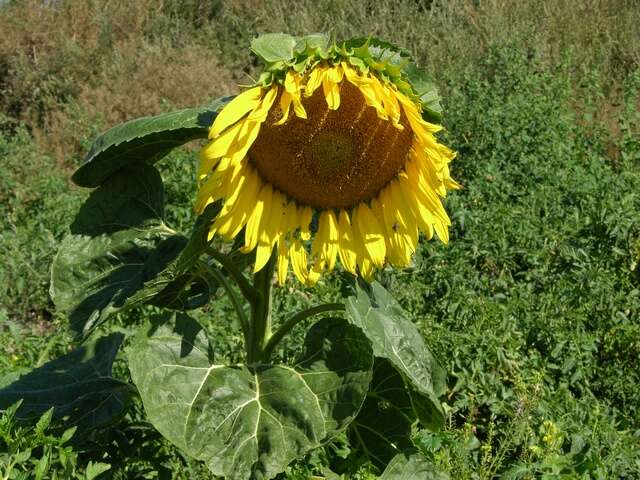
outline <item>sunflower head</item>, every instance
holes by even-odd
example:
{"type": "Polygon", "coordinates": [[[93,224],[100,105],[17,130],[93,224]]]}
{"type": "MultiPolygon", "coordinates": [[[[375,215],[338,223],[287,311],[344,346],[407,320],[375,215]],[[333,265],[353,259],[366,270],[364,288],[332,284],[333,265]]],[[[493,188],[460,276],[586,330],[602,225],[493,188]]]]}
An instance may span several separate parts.
{"type": "Polygon", "coordinates": [[[450,177],[448,164],[456,155],[433,135],[440,130],[441,109],[434,85],[418,68],[407,53],[387,43],[369,39],[357,39],[330,45],[324,34],[298,38],[282,34],[268,34],[253,40],[251,49],[266,65],[257,83],[239,94],[220,111],[209,131],[209,142],[202,150],[198,175],[199,190],[195,208],[199,214],[209,203],[220,200],[224,205],[210,228],[210,238],[217,234],[228,240],[244,234],[243,253],[255,252],[254,272],[262,269],[273,255],[277,255],[277,277],[282,285],[290,268],[300,281],[312,286],[324,272],[332,271],[338,258],[346,270],[370,281],[375,271],[387,263],[400,268],[409,265],[421,231],[430,239],[434,232],[446,244],[450,222],[441,201],[448,189],[459,187],[450,177]]]}

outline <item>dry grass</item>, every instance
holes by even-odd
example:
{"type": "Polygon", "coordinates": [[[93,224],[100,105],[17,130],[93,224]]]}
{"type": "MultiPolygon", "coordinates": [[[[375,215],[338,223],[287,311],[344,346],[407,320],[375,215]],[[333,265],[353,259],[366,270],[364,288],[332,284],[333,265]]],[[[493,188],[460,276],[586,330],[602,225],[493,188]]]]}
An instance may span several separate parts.
{"type": "Polygon", "coordinates": [[[635,0],[432,0],[386,0],[353,2],[344,0],[249,1],[163,0],[110,1],[72,0],[62,1],[22,0],[0,9],[0,111],[6,115],[5,127],[26,122],[43,149],[56,152],[59,158],[75,157],[98,131],[127,119],[172,108],[197,105],[233,91],[238,83],[248,83],[256,71],[246,46],[259,33],[279,30],[297,34],[327,30],[337,39],[373,34],[407,47],[432,72],[442,80],[463,72],[466,66],[478,60],[492,44],[510,42],[533,47],[551,67],[567,56],[578,85],[584,72],[596,72],[604,92],[605,103],[612,104],[620,79],[640,65],[640,10],[635,0]]]}

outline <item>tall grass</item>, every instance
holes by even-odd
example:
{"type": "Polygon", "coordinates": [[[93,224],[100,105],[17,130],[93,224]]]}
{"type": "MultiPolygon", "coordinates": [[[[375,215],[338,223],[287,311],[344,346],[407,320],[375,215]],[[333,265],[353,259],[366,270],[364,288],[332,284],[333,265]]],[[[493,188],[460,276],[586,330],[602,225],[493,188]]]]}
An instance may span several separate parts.
{"type": "MultiPolygon", "coordinates": [[[[95,1],[83,0],[52,2],[24,0],[11,2],[0,10],[0,109],[8,117],[3,120],[5,130],[26,122],[42,149],[56,154],[63,164],[81,152],[87,141],[102,129],[132,117],[156,113],[165,109],[196,105],[235,91],[236,85],[250,82],[255,70],[246,47],[256,34],[272,31],[283,31],[296,34],[317,31],[328,31],[337,39],[374,34],[408,48],[438,80],[458,75],[488,52],[489,46],[506,41],[523,46],[534,45],[549,67],[568,55],[574,80],[578,86],[587,72],[602,79],[603,107],[616,103],[621,80],[640,64],[640,10],[634,0],[555,0],[551,1],[517,0],[399,0],[363,1],[329,0],[265,1],[230,0],[226,1],[188,0],[95,1]]],[[[445,93],[450,83],[449,79],[441,85],[445,93]]]]}

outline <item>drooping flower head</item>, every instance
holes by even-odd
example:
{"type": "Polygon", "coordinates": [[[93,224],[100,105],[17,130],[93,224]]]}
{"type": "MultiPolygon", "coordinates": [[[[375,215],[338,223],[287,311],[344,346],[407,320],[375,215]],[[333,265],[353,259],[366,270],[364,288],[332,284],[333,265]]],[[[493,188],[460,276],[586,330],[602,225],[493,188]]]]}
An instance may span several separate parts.
{"type": "Polygon", "coordinates": [[[276,248],[278,282],[284,284],[290,266],[297,279],[310,286],[316,283],[322,273],[333,270],[338,257],[344,269],[371,281],[375,270],[387,263],[397,267],[407,266],[417,246],[420,230],[430,239],[435,231],[440,240],[447,243],[450,221],[441,201],[447,189],[459,187],[450,177],[448,164],[456,155],[433,135],[441,129],[437,90],[406,53],[389,44],[371,39],[357,39],[330,46],[323,34],[299,38],[281,34],[258,36],[251,48],[266,66],[257,84],[238,95],[220,111],[209,131],[209,143],[203,148],[198,175],[200,186],[195,208],[200,213],[211,202],[222,200],[222,209],[211,226],[210,236],[219,235],[228,241],[244,234],[243,253],[256,252],[254,271],[262,270],[276,248]]]}

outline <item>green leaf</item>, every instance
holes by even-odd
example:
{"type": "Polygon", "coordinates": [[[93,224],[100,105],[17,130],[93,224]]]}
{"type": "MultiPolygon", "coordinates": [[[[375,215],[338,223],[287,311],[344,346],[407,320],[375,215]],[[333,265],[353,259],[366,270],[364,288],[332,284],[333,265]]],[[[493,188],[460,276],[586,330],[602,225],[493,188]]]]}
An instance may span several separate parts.
{"type": "Polygon", "coordinates": [[[326,34],[320,33],[300,37],[296,39],[296,44],[294,49],[296,53],[300,53],[308,55],[321,54],[327,50],[329,43],[329,38],[326,34]]]}
{"type": "Polygon", "coordinates": [[[73,427],[66,429],[63,433],[60,438],[59,445],[63,445],[71,439],[74,435],[77,430],[77,427],[73,427]]]}
{"type": "Polygon", "coordinates": [[[252,40],[250,49],[267,63],[273,63],[282,61],[286,62],[292,60],[294,56],[294,49],[298,40],[293,36],[281,33],[268,33],[260,36],[252,40]]]}
{"type": "Polygon", "coordinates": [[[422,455],[416,452],[397,454],[391,461],[381,476],[379,480],[413,480],[417,479],[424,480],[446,480],[450,477],[437,469],[432,462],[422,455]]]}
{"type": "Polygon", "coordinates": [[[32,451],[30,448],[19,452],[14,456],[13,460],[16,465],[19,465],[23,463],[28,461],[31,457],[32,451]]]}
{"type": "Polygon", "coordinates": [[[149,420],[167,438],[191,456],[205,461],[213,473],[230,479],[271,478],[283,471],[290,462],[322,444],[345,428],[357,413],[365,397],[371,376],[372,356],[370,344],[359,329],[340,319],[328,319],[317,323],[309,330],[305,344],[305,352],[295,366],[277,365],[238,365],[228,366],[217,364],[205,333],[195,321],[184,314],[177,314],[173,331],[165,324],[131,345],[127,352],[132,378],[138,388],[149,420]]]}
{"type": "Polygon", "coordinates": [[[384,468],[395,455],[412,446],[410,437],[412,425],[416,419],[406,386],[402,377],[386,359],[375,358],[373,376],[370,389],[362,408],[348,430],[353,444],[359,446],[368,459],[379,467],[384,468]]]}
{"type": "Polygon", "coordinates": [[[158,273],[165,269],[179,254],[186,244],[186,239],[167,230],[166,227],[159,226],[138,232],[134,229],[120,231],[113,234],[94,237],[71,235],[64,239],[53,262],[51,272],[51,296],[57,308],[68,313],[72,326],[77,332],[87,334],[114,313],[126,308],[148,302],[167,285],[168,281],[158,281],[144,289],[146,283],[157,279],[158,273]]]}
{"type": "Polygon", "coordinates": [[[48,473],[50,466],[50,450],[45,450],[42,456],[37,464],[34,472],[35,474],[35,480],[42,480],[47,472],[48,473]]]}
{"type": "Polygon", "coordinates": [[[164,187],[162,179],[156,168],[144,164],[128,166],[106,180],[103,184],[92,192],[80,209],[71,226],[71,232],[80,235],[96,236],[102,234],[108,234],[129,228],[142,229],[146,227],[162,225],[165,217],[164,206],[164,187]]]}
{"type": "Polygon", "coordinates": [[[68,425],[77,425],[79,432],[85,432],[104,425],[122,414],[128,394],[129,386],[121,381],[111,377],[112,364],[123,339],[123,334],[111,334],[81,347],[66,355],[51,361],[23,376],[19,380],[0,390],[0,409],[4,409],[22,398],[22,402],[16,414],[16,419],[31,420],[41,417],[38,423],[38,431],[46,429],[50,420],[46,413],[52,407],[54,418],[66,418],[68,425]]]}
{"type": "Polygon", "coordinates": [[[93,463],[91,460],[87,465],[85,476],[86,480],[93,480],[101,474],[111,469],[111,465],[104,463],[93,463]]]}
{"type": "Polygon", "coordinates": [[[43,414],[37,422],[35,426],[35,434],[40,437],[49,426],[51,422],[53,415],[53,407],[51,407],[43,414]]]}
{"type": "Polygon", "coordinates": [[[445,419],[438,397],[445,392],[445,372],[432,355],[419,332],[393,297],[377,281],[369,285],[359,281],[356,285],[356,296],[348,298],[346,305],[351,322],[360,327],[372,343],[375,356],[387,359],[402,375],[414,391],[413,396],[421,421],[428,421],[425,425],[433,429],[440,428],[445,419]]]}
{"type": "Polygon", "coordinates": [[[159,160],[175,148],[189,141],[200,138],[207,138],[209,129],[218,112],[232,97],[217,99],[211,106],[187,109],[155,116],[139,118],[113,127],[95,140],[83,163],[72,176],[72,180],[79,186],[90,187],[97,187],[109,177],[124,167],[142,163],[152,164],[159,160]]]}
{"type": "Polygon", "coordinates": [[[50,294],[57,308],[68,314],[73,328],[79,333],[86,335],[111,315],[137,305],[148,303],[171,308],[185,308],[202,305],[218,287],[214,280],[206,284],[194,276],[191,270],[204,248],[209,224],[218,211],[219,206],[212,206],[206,210],[189,239],[168,228],[164,223],[164,191],[161,177],[154,167],[142,164],[125,168],[113,175],[92,193],[80,210],[72,226],[73,234],[64,239],[52,264],[50,294]],[[191,303],[195,297],[200,301],[191,303]]]}

